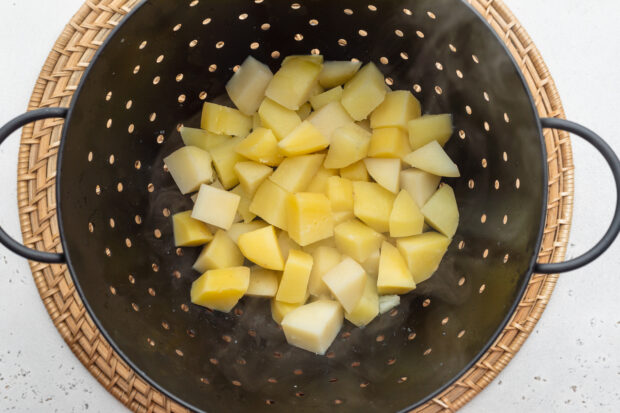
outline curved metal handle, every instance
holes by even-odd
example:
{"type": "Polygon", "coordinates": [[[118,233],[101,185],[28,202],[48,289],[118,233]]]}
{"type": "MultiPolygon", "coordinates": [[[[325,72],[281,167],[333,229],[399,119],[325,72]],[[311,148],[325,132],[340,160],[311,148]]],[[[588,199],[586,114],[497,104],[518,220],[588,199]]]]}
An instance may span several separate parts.
{"type": "MultiPolygon", "coordinates": [[[[13,119],[0,128],[0,144],[16,130],[31,122],[47,118],[66,118],[68,113],[68,108],[45,108],[28,112],[13,119]]],[[[65,262],[65,257],[63,253],[53,253],[34,250],[26,247],[12,238],[0,227],[0,243],[13,252],[23,257],[34,261],[48,263],[61,263],[65,262]]]]}
{"type": "Polygon", "coordinates": [[[561,119],[551,118],[541,118],[541,127],[563,130],[574,134],[584,139],[596,148],[603,156],[609,165],[613,175],[616,185],[617,201],[613,220],[608,230],[602,238],[594,247],[584,254],[574,259],[562,263],[542,264],[535,264],[533,272],[538,273],[544,273],[549,274],[560,273],[574,270],[582,267],[590,263],[604,253],[612,244],[620,232],[620,161],[610,146],[599,136],[591,130],[576,123],[561,119]]]}

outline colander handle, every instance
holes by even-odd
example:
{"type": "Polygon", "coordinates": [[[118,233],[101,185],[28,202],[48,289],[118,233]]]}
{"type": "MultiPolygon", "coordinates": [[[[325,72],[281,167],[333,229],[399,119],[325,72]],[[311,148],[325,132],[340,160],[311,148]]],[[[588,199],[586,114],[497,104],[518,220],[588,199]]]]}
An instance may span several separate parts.
{"type": "MultiPolygon", "coordinates": [[[[0,128],[0,144],[16,130],[29,123],[39,120],[49,118],[67,118],[68,108],[44,108],[25,113],[13,119],[0,128]]],[[[63,253],[53,253],[34,250],[26,247],[12,238],[0,226],[0,243],[13,252],[23,257],[34,261],[48,263],[61,263],[65,262],[65,257],[63,253]]]]}
{"type": "Polygon", "coordinates": [[[610,146],[599,136],[588,128],[573,122],[562,119],[550,118],[542,118],[541,121],[542,128],[557,129],[572,133],[584,139],[596,148],[603,156],[609,165],[615,181],[617,197],[614,217],[608,230],[602,238],[594,247],[584,254],[571,260],[561,263],[543,264],[537,263],[534,268],[535,273],[553,274],[571,271],[582,267],[590,263],[604,253],[612,244],[620,232],[620,161],[610,146]]]}

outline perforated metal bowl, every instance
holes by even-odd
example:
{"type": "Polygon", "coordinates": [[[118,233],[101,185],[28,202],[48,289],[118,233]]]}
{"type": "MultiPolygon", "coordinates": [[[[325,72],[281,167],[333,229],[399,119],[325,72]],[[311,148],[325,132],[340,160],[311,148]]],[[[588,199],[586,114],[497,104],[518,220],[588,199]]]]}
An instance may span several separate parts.
{"type": "Polygon", "coordinates": [[[152,0],[140,4],[113,32],[92,61],[69,108],[33,111],[12,121],[0,130],[0,140],[25,123],[46,117],[67,117],[60,150],[57,198],[64,254],[41,253],[22,247],[0,230],[0,242],[27,258],[48,262],[66,262],[86,307],[105,336],[127,363],[157,388],[192,409],[210,411],[323,411],[333,408],[343,411],[397,411],[418,406],[450,384],[486,351],[514,311],[532,272],[558,272],[580,267],[602,253],[611,244],[620,227],[618,210],[607,236],[585,256],[565,264],[536,265],[547,197],[546,155],[540,126],[567,129],[585,137],[605,155],[619,184],[619,160],[595,133],[566,121],[539,119],[521,72],[493,31],[463,0],[341,1],[304,0],[296,4],[273,0],[186,1],[152,0]],[[287,54],[320,53],[330,60],[356,59],[376,62],[392,88],[412,90],[428,113],[453,113],[456,133],[445,148],[462,171],[462,178],[448,181],[455,189],[461,216],[459,230],[435,277],[404,298],[401,306],[360,329],[347,324],[324,357],[288,346],[279,327],[271,320],[267,301],[245,298],[231,314],[216,313],[189,303],[190,284],[198,275],[190,269],[198,251],[173,247],[170,214],[191,208],[191,201],[178,192],[161,159],[182,145],[178,130],[181,124],[195,127],[204,101],[228,103],[223,85],[249,53],[275,70],[287,54]]]}

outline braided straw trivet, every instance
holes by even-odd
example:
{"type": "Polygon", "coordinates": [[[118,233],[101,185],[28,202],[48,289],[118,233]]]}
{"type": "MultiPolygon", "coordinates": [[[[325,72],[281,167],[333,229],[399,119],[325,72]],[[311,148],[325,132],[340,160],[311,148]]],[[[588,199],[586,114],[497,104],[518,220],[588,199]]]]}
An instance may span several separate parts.
{"type": "MultiPolygon", "coordinates": [[[[53,265],[30,262],[32,272],[42,299],[57,329],[77,357],[105,388],[127,406],[136,411],[181,412],[186,410],[151,387],[125,364],[98,330],[86,312],[65,265],[53,265]]],[[[28,109],[68,106],[84,71],[98,48],[111,31],[140,0],[88,0],[70,21],[53,47],[37,80],[28,109]]],[[[61,251],[56,211],[55,186],[57,154],[63,122],[54,118],[26,126],[23,131],[18,163],[18,198],[23,239],[26,246],[46,251],[61,251]]],[[[534,328],[546,306],[557,280],[557,275],[534,275],[512,319],[495,343],[476,365],[439,396],[417,410],[424,413],[444,411],[451,412],[463,406],[492,381],[514,356],[534,328]]],[[[562,105],[553,80],[537,48],[515,17],[500,0],[468,0],[489,22],[508,46],[524,73],[541,116],[564,117],[562,105]]],[[[546,225],[538,262],[560,262],[565,255],[571,221],[573,200],[573,167],[571,146],[568,133],[545,130],[549,175],[549,196],[546,225]]]]}

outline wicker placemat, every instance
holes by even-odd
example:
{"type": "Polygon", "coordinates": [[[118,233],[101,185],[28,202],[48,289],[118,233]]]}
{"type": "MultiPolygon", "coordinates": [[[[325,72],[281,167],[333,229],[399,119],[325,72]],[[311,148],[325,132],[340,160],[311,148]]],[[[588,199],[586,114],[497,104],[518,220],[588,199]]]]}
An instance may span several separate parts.
{"type": "MultiPolygon", "coordinates": [[[[78,358],[106,389],[127,406],[136,411],[181,412],[186,410],[150,386],[127,366],[113,350],[88,316],[65,266],[30,262],[32,273],[43,301],[57,329],[78,358]]],[[[35,86],[28,108],[68,106],[84,71],[96,51],[113,28],[140,0],[88,0],[66,26],[47,59],[35,86]]],[[[18,176],[18,198],[23,239],[27,246],[47,251],[61,251],[56,211],[55,186],[57,152],[61,136],[62,120],[51,119],[37,122],[24,128],[19,153],[18,176]]],[[[478,363],[445,392],[418,410],[425,413],[457,410],[488,385],[512,358],[532,331],[546,306],[557,280],[557,275],[533,275],[523,299],[509,324],[491,348],[478,363]]],[[[542,58],[526,32],[505,5],[500,0],[468,0],[492,25],[517,59],[526,78],[541,116],[564,117],[562,105],[554,83],[542,58]]],[[[573,200],[573,167],[571,146],[568,133],[546,130],[545,135],[548,157],[549,179],[549,196],[547,218],[543,242],[539,257],[539,262],[559,262],[564,258],[570,226],[573,200]]]]}

